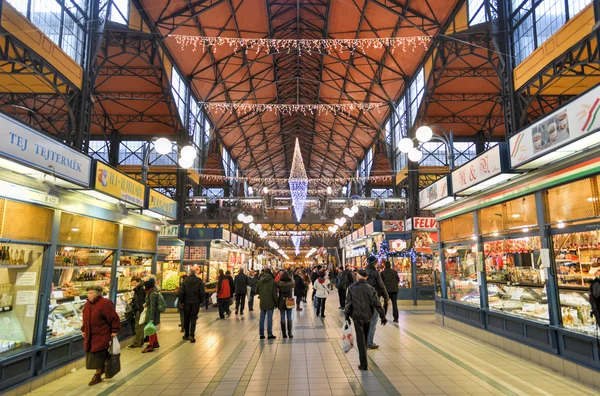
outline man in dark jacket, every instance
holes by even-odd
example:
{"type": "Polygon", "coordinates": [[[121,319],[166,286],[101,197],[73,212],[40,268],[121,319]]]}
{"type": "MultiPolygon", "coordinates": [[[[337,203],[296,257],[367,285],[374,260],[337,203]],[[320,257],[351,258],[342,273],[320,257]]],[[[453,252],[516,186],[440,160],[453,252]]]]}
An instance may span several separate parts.
{"type": "Polygon", "coordinates": [[[249,285],[249,279],[248,277],[240,267],[239,271],[234,280],[235,288],[236,305],[235,310],[235,314],[238,315],[238,311],[242,315],[244,315],[244,309],[247,292],[247,288],[249,285]]]}
{"type": "MultiPolygon", "coordinates": [[[[398,310],[397,299],[399,287],[398,285],[399,281],[398,274],[396,270],[391,268],[391,265],[389,261],[385,261],[385,268],[380,275],[390,298],[393,310],[393,321],[398,324],[399,315],[398,310]]],[[[388,303],[384,307],[387,316],[388,303]]]]}
{"type": "Polygon", "coordinates": [[[293,278],[294,280],[294,294],[296,298],[296,311],[300,311],[304,310],[300,307],[301,300],[302,301],[304,294],[304,289],[305,287],[301,269],[297,269],[295,274],[293,278]]]}
{"type": "MultiPolygon", "coordinates": [[[[378,298],[384,297],[384,306],[387,305],[389,298],[386,288],[376,267],[378,260],[375,256],[372,255],[367,258],[367,266],[366,271],[368,275],[366,282],[375,289],[378,298]]],[[[374,314],[370,325],[368,338],[367,341],[367,349],[377,349],[379,346],[373,342],[377,323],[377,314],[374,314]]]]}
{"type": "Polygon", "coordinates": [[[372,321],[372,317],[380,316],[382,326],[387,323],[384,311],[379,302],[375,289],[366,282],[368,274],[365,270],[359,270],[357,276],[357,282],[350,286],[346,300],[345,311],[346,320],[350,321],[350,317],[354,321],[354,325],[360,362],[359,370],[368,370],[367,347],[367,336],[369,332],[372,321]]]}
{"type": "Polygon", "coordinates": [[[257,271],[252,270],[248,279],[250,290],[250,294],[248,298],[248,308],[251,313],[255,310],[253,308],[254,298],[256,294],[256,290],[259,277],[257,271]]]}
{"type": "Polygon", "coordinates": [[[133,291],[133,296],[132,300],[131,305],[132,310],[135,316],[135,335],[134,342],[127,348],[138,348],[143,346],[144,342],[144,324],[139,325],[140,316],[144,309],[146,295],[143,283],[140,277],[134,276],[131,280],[131,284],[133,291]]]}
{"type": "Polygon", "coordinates": [[[340,272],[337,284],[338,292],[340,303],[340,309],[345,309],[345,303],[346,299],[347,289],[353,282],[353,278],[352,273],[347,266],[344,270],[340,272]]]}
{"type": "Polygon", "coordinates": [[[273,335],[272,326],[273,313],[276,306],[278,306],[278,295],[275,280],[270,268],[266,268],[263,275],[259,278],[257,289],[260,301],[260,309],[261,309],[259,325],[259,331],[260,339],[265,339],[264,332],[264,327],[265,317],[267,320],[267,327],[268,339],[274,339],[277,337],[273,335]]]}
{"type": "Polygon", "coordinates": [[[179,301],[183,303],[184,319],[184,333],[183,340],[188,340],[193,343],[195,342],[195,329],[199,310],[205,296],[205,290],[204,283],[196,274],[195,270],[191,268],[189,275],[181,285],[177,294],[179,301]]]}

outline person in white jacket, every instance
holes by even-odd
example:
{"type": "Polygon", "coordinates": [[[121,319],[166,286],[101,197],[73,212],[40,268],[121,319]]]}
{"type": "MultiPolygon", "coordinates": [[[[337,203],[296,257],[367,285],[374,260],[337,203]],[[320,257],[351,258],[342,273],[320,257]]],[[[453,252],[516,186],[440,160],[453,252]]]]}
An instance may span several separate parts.
{"type": "Polygon", "coordinates": [[[327,279],[325,271],[319,272],[319,277],[315,281],[313,285],[314,289],[316,292],[315,297],[317,298],[317,302],[316,315],[325,318],[325,304],[329,291],[328,286],[331,282],[327,279]]]}

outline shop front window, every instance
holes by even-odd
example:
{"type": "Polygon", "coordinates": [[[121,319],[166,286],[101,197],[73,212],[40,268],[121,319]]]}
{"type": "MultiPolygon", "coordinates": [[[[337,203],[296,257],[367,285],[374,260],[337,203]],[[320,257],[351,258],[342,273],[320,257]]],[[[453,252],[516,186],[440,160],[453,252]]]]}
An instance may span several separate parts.
{"type": "Polygon", "coordinates": [[[488,295],[489,309],[544,322],[549,322],[548,305],[545,283],[545,273],[541,265],[541,258],[540,254],[541,244],[539,237],[526,237],[498,241],[484,242],[484,249],[488,295]]]}
{"type": "Polygon", "coordinates": [[[480,306],[480,294],[475,262],[476,250],[476,245],[469,245],[463,246],[447,247],[445,250],[445,262],[444,264],[446,273],[447,293],[448,299],[462,303],[476,306],[480,306]]]}
{"type": "Polygon", "coordinates": [[[412,265],[410,257],[401,257],[395,256],[389,258],[390,262],[395,270],[398,272],[399,280],[399,287],[409,289],[412,287],[412,265]]]}
{"type": "Polygon", "coordinates": [[[567,329],[594,335],[596,330],[594,318],[590,316],[591,310],[588,294],[589,286],[595,277],[600,276],[600,231],[596,231],[573,233],[553,236],[554,254],[557,278],[559,289],[559,297],[562,325],[567,329]]]}
{"type": "Polygon", "coordinates": [[[144,280],[151,274],[152,255],[148,254],[141,254],[133,252],[123,252],[120,258],[117,268],[117,295],[115,307],[122,321],[125,319],[126,310],[129,302],[133,297],[133,292],[131,284],[132,277],[138,277],[144,280]]]}

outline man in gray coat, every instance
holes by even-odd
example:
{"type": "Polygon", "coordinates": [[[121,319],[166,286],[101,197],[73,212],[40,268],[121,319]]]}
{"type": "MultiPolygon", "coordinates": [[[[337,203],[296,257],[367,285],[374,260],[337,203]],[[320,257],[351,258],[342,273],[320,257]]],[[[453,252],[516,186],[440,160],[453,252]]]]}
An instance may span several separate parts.
{"type": "Polygon", "coordinates": [[[242,315],[244,315],[244,309],[247,292],[247,287],[250,285],[248,277],[244,272],[244,271],[241,267],[238,273],[235,277],[234,281],[235,289],[235,295],[236,301],[235,314],[238,315],[238,311],[242,315]]]}

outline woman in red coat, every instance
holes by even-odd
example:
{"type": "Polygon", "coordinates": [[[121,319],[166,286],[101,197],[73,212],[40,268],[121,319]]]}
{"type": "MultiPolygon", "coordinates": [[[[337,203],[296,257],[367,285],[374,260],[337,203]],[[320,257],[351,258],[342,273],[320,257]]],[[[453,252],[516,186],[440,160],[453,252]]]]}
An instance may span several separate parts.
{"type": "Polygon", "coordinates": [[[121,326],[119,317],[115,310],[112,301],[103,297],[103,289],[99,286],[91,286],[87,288],[87,300],[83,310],[83,323],[81,329],[84,340],[84,348],[86,352],[86,368],[97,370],[89,384],[91,386],[101,382],[101,375],[104,371],[105,363],[109,356],[109,346],[111,341],[118,333],[121,326]]]}

